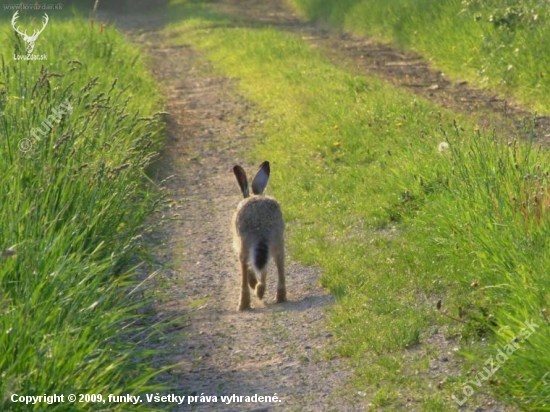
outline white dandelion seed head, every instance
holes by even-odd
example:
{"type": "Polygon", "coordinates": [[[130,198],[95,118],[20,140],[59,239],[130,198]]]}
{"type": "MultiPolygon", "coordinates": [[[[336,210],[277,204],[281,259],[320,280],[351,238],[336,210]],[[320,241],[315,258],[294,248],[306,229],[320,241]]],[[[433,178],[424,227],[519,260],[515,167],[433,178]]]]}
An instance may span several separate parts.
{"type": "Polygon", "coordinates": [[[449,144],[447,142],[443,141],[444,142],[439,143],[438,148],[437,146],[438,152],[442,153],[448,150],[449,150],[449,144]]]}

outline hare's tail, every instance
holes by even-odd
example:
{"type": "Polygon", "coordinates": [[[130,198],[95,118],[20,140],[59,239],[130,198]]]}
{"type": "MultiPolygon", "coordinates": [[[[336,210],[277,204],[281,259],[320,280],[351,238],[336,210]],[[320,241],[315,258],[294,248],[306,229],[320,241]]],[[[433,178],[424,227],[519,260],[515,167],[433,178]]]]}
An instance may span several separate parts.
{"type": "Polygon", "coordinates": [[[267,265],[269,257],[269,247],[267,241],[261,240],[251,247],[250,254],[251,259],[250,260],[255,272],[259,274],[265,267],[267,265]]]}

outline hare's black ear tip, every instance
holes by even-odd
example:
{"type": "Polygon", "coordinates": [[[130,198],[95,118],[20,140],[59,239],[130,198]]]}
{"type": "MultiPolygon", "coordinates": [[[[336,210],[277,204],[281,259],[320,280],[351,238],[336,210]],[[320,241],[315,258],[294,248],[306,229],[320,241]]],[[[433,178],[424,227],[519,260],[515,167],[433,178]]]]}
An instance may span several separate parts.
{"type": "Polygon", "coordinates": [[[270,169],[270,162],[266,160],[267,161],[262,162],[262,165],[261,163],[260,168],[264,170],[265,172],[269,173],[270,169]]]}

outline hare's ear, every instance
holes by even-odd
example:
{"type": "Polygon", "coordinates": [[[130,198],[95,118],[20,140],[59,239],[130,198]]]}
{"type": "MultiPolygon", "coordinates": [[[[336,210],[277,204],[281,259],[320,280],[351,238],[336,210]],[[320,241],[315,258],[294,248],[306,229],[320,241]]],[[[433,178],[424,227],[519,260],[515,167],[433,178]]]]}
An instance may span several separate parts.
{"type": "Polygon", "coordinates": [[[270,175],[270,166],[268,161],[264,161],[260,166],[260,168],[256,174],[253,180],[252,185],[252,190],[255,195],[263,194],[264,191],[268,183],[270,175]]]}
{"type": "Polygon", "coordinates": [[[236,177],[238,183],[240,187],[244,198],[250,197],[249,196],[249,191],[247,179],[246,174],[244,170],[241,166],[237,165],[233,167],[233,171],[236,177]]]}

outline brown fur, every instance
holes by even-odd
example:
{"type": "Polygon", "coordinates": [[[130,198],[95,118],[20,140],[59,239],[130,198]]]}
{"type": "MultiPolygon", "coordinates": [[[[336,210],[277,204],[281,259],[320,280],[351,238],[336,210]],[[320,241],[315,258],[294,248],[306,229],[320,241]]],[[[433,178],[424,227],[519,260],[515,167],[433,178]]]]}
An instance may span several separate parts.
{"type": "Polygon", "coordinates": [[[251,248],[256,246],[260,242],[267,244],[269,254],[275,261],[278,273],[278,281],[276,302],[282,302],[286,300],[286,295],[284,265],[284,223],[282,213],[278,202],[271,197],[260,195],[253,195],[240,202],[233,217],[234,247],[238,254],[241,267],[241,295],[238,310],[250,309],[250,293],[249,286],[256,291],[258,299],[263,299],[266,285],[267,265],[257,274],[254,269],[250,254],[251,248]],[[258,274],[261,279],[256,279],[258,274]]]}

